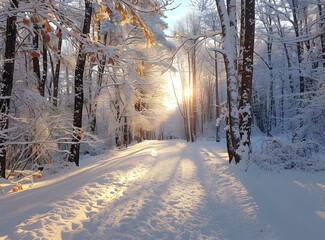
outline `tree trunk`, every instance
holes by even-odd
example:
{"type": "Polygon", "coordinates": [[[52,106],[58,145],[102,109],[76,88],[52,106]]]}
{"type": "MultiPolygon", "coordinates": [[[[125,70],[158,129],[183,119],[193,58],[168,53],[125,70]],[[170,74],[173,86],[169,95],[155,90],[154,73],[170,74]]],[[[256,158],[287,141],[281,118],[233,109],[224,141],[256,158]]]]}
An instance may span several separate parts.
{"type": "Polygon", "coordinates": [[[58,61],[55,68],[55,71],[53,79],[53,105],[54,107],[58,107],[59,87],[60,66],[61,61],[61,57],[62,39],[62,34],[61,29],[59,29],[57,35],[59,39],[58,44],[58,51],[57,53],[58,57],[58,61]]]}
{"type": "Polygon", "coordinates": [[[215,50],[215,86],[216,104],[216,142],[220,142],[220,111],[219,91],[218,74],[218,66],[217,57],[217,53],[215,50]]]}
{"type": "MultiPolygon", "coordinates": [[[[191,107],[192,105],[191,96],[185,96],[186,106],[187,119],[188,131],[188,140],[189,142],[193,142],[193,117],[192,112],[193,108],[191,107]]],[[[189,72],[188,79],[188,87],[189,91],[193,92],[193,90],[191,86],[191,76],[189,72]]],[[[191,66],[191,64],[190,53],[188,53],[188,60],[187,58],[188,64],[188,68],[190,72],[191,66]]]]}
{"type": "MultiPolygon", "coordinates": [[[[291,93],[294,93],[294,87],[292,73],[291,74],[292,69],[292,65],[290,57],[288,48],[287,43],[284,42],[283,45],[285,53],[285,56],[286,58],[289,71],[289,85],[291,93]]],[[[284,36],[284,32],[282,28],[281,20],[278,14],[277,16],[277,24],[279,25],[278,32],[282,40],[283,40],[284,36]]]]}
{"type": "Polygon", "coordinates": [[[40,79],[39,89],[41,96],[45,97],[45,85],[47,77],[47,62],[48,64],[47,57],[47,46],[45,38],[45,36],[43,36],[43,71],[41,81],[40,79]]]}
{"type": "MultiPolygon", "coordinates": [[[[270,138],[273,127],[273,123],[275,120],[275,108],[274,93],[274,89],[273,85],[274,79],[273,60],[272,57],[273,41],[273,37],[274,33],[272,24],[273,20],[271,14],[267,14],[266,19],[264,25],[267,31],[267,43],[266,41],[267,49],[267,65],[269,70],[270,82],[269,91],[266,91],[267,100],[266,103],[266,128],[267,136],[270,138]]],[[[268,4],[271,4],[271,0],[269,0],[268,4]]]]}
{"type": "Polygon", "coordinates": [[[244,36],[243,45],[242,60],[243,66],[242,70],[239,74],[241,75],[240,90],[239,97],[240,95],[239,108],[239,121],[241,141],[241,146],[240,146],[242,153],[245,158],[248,158],[251,151],[251,145],[250,138],[251,132],[252,114],[251,110],[252,94],[253,65],[254,42],[255,30],[255,0],[242,0],[244,3],[244,7],[242,7],[243,15],[245,11],[245,16],[241,24],[241,28],[243,29],[243,38],[244,36]]]}
{"type": "Polygon", "coordinates": [[[83,77],[86,59],[86,54],[83,49],[85,42],[82,42],[87,40],[87,35],[90,31],[90,27],[92,11],[92,1],[88,0],[85,0],[85,15],[83,29],[83,38],[81,42],[80,42],[75,72],[75,87],[74,85],[75,93],[74,111],[73,122],[74,127],[73,132],[73,137],[70,151],[69,162],[75,162],[76,165],[79,166],[80,142],[82,135],[82,114],[84,97],[83,90],[83,77]]]}
{"type": "MultiPolygon", "coordinates": [[[[321,49],[323,64],[322,64],[325,69],[325,34],[324,30],[320,37],[321,43],[321,49]]],[[[325,9],[325,4],[320,4],[321,0],[318,0],[318,7],[319,17],[320,19],[324,12],[323,10],[325,9]]],[[[324,23],[320,23],[319,29],[323,29],[324,23]]]]}
{"type": "Polygon", "coordinates": [[[281,94],[280,103],[281,111],[280,109],[281,123],[281,132],[283,135],[284,131],[284,83],[282,80],[281,89],[281,94]]]}
{"type": "MultiPolygon", "coordinates": [[[[218,64],[217,59],[218,55],[216,50],[214,53],[215,76],[215,93],[216,111],[216,142],[220,142],[220,118],[219,93],[219,89],[218,70],[218,64]]],[[[216,31],[216,23],[217,22],[213,21],[213,31],[216,31]]],[[[215,39],[214,42],[214,47],[217,48],[217,45],[215,39]]]]}
{"type": "Polygon", "coordinates": [[[120,133],[120,122],[121,118],[120,113],[120,107],[119,103],[117,99],[117,97],[118,85],[116,88],[116,98],[115,102],[116,114],[116,120],[117,126],[115,132],[115,143],[117,147],[120,147],[121,146],[120,133]]]}
{"type": "MultiPolygon", "coordinates": [[[[90,124],[90,129],[91,133],[96,134],[97,134],[97,102],[101,89],[105,68],[106,59],[106,55],[104,55],[102,59],[100,59],[98,67],[98,74],[96,90],[94,98],[94,105],[92,108],[91,114],[90,115],[91,119],[90,124]]],[[[103,40],[102,44],[106,44],[107,40],[107,34],[105,34],[103,40]]]]}
{"type": "Polygon", "coordinates": [[[15,12],[16,11],[11,11],[18,7],[18,0],[11,0],[10,3],[10,10],[9,10],[12,14],[7,17],[6,37],[5,52],[5,58],[3,76],[1,87],[1,91],[0,106],[1,110],[0,121],[0,155],[1,173],[1,177],[6,178],[6,148],[5,144],[7,140],[7,132],[9,121],[8,115],[10,108],[10,99],[12,91],[15,60],[15,54],[16,36],[17,32],[16,23],[17,18],[15,12]]]}
{"type": "Polygon", "coordinates": [[[193,124],[192,131],[192,141],[195,141],[197,137],[197,96],[197,80],[196,57],[196,41],[194,41],[193,51],[192,56],[192,115],[193,113],[192,122],[192,126],[193,124]]]}
{"type": "Polygon", "coordinates": [[[227,131],[229,131],[227,135],[229,162],[230,162],[234,159],[237,164],[240,161],[241,157],[237,150],[239,146],[240,140],[237,102],[238,98],[237,67],[237,49],[236,45],[237,39],[236,16],[236,1],[232,0],[227,1],[228,6],[227,10],[223,1],[224,0],[216,0],[216,3],[220,18],[223,36],[223,48],[225,53],[223,54],[225,63],[227,83],[227,96],[228,112],[227,131]]]}
{"type": "Polygon", "coordinates": [[[293,23],[295,35],[297,39],[296,47],[297,51],[298,64],[299,78],[299,91],[300,93],[304,93],[305,89],[305,82],[303,74],[302,76],[302,71],[301,66],[303,59],[303,52],[302,43],[298,41],[300,36],[299,29],[298,16],[296,2],[298,0],[292,0],[292,5],[293,23]]]}
{"type": "Polygon", "coordinates": [[[129,142],[128,135],[128,127],[127,118],[128,117],[124,116],[123,132],[123,145],[126,147],[128,147],[128,140],[129,142]]]}
{"type": "Polygon", "coordinates": [[[32,58],[33,66],[33,71],[37,79],[38,85],[40,91],[40,86],[41,78],[39,62],[39,58],[38,54],[36,54],[39,49],[39,28],[35,23],[34,25],[34,29],[33,44],[33,48],[35,52],[32,58]]]}

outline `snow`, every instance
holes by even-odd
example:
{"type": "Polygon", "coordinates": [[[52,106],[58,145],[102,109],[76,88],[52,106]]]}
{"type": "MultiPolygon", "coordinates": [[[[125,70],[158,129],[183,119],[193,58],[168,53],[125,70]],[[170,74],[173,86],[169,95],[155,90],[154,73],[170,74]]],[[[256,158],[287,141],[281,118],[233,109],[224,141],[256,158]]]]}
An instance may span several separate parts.
{"type": "Polygon", "coordinates": [[[244,165],[228,165],[225,143],[219,143],[204,141],[189,143],[179,140],[170,141],[147,141],[131,146],[126,149],[116,150],[97,156],[83,156],[79,168],[61,169],[55,174],[43,173],[44,177],[34,181],[33,188],[15,193],[8,192],[4,195],[0,195],[0,239],[154,239],[228,239],[232,240],[271,239],[286,240],[325,239],[325,181],[323,172],[284,171],[279,173],[262,170],[254,165],[249,166],[247,173],[244,165]]]}

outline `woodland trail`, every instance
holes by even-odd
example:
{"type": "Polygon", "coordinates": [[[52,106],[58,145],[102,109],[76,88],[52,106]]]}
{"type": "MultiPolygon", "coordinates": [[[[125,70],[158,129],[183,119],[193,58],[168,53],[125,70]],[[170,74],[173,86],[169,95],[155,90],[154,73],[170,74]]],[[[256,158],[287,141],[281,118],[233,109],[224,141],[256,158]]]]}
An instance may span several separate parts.
{"type": "Polygon", "coordinates": [[[233,169],[238,167],[228,164],[223,144],[218,144],[211,142],[200,142],[191,144],[181,141],[147,141],[122,150],[118,150],[111,156],[84,157],[80,167],[62,171],[55,175],[49,176],[30,190],[4,196],[1,200],[7,203],[7,207],[0,206],[0,239],[144,239],[227,239],[231,240],[270,239],[283,239],[276,234],[272,225],[260,211],[260,207],[246,186],[235,175],[233,169]]]}

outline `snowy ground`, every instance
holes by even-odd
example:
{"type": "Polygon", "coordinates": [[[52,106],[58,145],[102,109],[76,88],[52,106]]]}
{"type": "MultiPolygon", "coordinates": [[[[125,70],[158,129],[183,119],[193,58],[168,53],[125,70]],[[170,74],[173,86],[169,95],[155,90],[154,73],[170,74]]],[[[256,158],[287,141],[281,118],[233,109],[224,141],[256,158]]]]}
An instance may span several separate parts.
{"type": "Polygon", "coordinates": [[[251,165],[246,174],[243,166],[228,165],[224,144],[209,142],[188,143],[180,141],[147,141],[116,152],[94,157],[84,156],[81,161],[81,167],[61,170],[57,174],[44,176],[41,180],[35,183],[32,189],[4,195],[0,195],[0,239],[149,239],[203,239],[256,240],[263,239],[296,240],[322,240],[325,236],[325,183],[324,172],[308,173],[293,171],[286,171],[279,173],[261,171],[251,165]]]}

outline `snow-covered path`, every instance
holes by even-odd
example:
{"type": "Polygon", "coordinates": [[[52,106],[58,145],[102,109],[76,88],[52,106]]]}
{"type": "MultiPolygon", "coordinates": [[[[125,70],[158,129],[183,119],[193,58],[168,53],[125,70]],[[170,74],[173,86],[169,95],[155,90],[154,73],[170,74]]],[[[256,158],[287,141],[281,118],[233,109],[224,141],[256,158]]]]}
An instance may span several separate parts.
{"type": "Polygon", "coordinates": [[[325,183],[318,181],[322,174],[307,175],[302,172],[296,176],[277,175],[256,171],[245,173],[238,168],[227,163],[224,145],[211,142],[199,142],[190,144],[180,141],[146,141],[115,153],[111,156],[84,157],[81,162],[81,167],[62,171],[58,174],[44,177],[43,181],[35,184],[31,190],[0,196],[0,239],[142,239],[227,239],[231,240],[270,239],[288,240],[319,239],[325,235],[325,183]],[[312,208],[300,209],[299,197],[308,204],[313,204],[312,208]],[[298,220],[299,212],[306,215],[306,222],[298,220]],[[293,188],[294,194],[288,193],[285,199],[286,187],[293,188]],[[274,193],[270,194],[266,189],[270,187],[274,193]],[[297,229],[285,229],[295,225],[297,229]],[[280,178],[283,182],[272,181],[280,178]],[[280,207],[288,201],[292,203],[280,207]],[[260,174],[268,175],[263,178],[260,174]]]}

